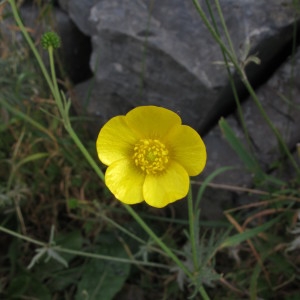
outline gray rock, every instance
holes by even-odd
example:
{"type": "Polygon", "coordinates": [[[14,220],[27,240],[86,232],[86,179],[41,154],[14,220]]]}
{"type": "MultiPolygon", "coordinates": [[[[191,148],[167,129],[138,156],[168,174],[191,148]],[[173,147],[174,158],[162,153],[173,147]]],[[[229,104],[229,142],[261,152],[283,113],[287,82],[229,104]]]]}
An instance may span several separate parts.
{"type": "MultiPolygon", "coordinates": [[[[265,85],[257,90],[257,96],[266,113],[276,128],[281,134],[289,149],[295,149],[297,144],[300,140],[300,84],[298,79],[300,76],[300,48],[294,57],[289,59],[268,81],[265,85]]],[[[283,154],[276,138],[262,116],[259,112],[257,107],[250,98],[243,106],[243,110],[247,129],[255,147],[256,153],[262,163],[270,168],[283,154]]]]}
{"type": "MultiPolygon", "coordinates": [[[[125,0],[121,2],[114,0],[102,0],[89,7],[89,18],[84,18],[88,13],[73,9],[72,17],[87,34],[87,27],[93,43],[93,51],[90,63],[94,73],[93,88],[87,81],[74,89],[85,100],[85,95],[89,95],[89,103],[85,106],[89,114],[97,117],[96,133],[105,121],[115,115],[125,113],[136,105],[154,104],[164,106],[180,112],[184,122],[203,131],[209,130],[221,116],[234,112],[234,101],[225,69],[219,62],[223,60],[219,47],[214,41],[204,26],[191,1],[170,0],[161,2],[125,0]]],[[[250,64],[246,69],[249,80],[256,87],[265,81],[286,58],[286,51],[292,39],[293,29],[293,9],[290,0],[284,6],[280,0],[272,1],[272,6],[268,0],[258,1],[237,1],[223,0],[221,4],[231,38],[240,60],[244,60],[246,44],[250,44],[250,54],[257,54],[261,61],[261,65],[250,64]]],[[[225,184],[241,187],[251,187],[253,183],[253,174],[246,170],[244,164],[224,139],[218,125],[205,136],[208,155],[207,165],[202,175],[195,179],[200,181],[222,166],[234,166],[235,170],[221,174],[215,178],[214,183],[225,184]]],[[[250,137],[254,144],[254,152],[266,172],[270,169],[273,163],[280,155],[276,140],[266,125],[253,102],[249,98],[241,81],[236,77],[236,84],[240,99],[246,99],[243,108],[250,137]]],[[[267,83],[258,90],[259,97],[271,119],[282,133],[291,148],[298,138],[297,129],[298,113],[294,112],[290,115],[286,106],[282,107],[282,101],[279,96],[274,100],[274,82],[281,81],[280,87],[287,95],[286,69],[291,68],[291,62],[287,62],[267,83]],[[287,134],[282,130],[288,125],[295,126],[287,134]]],[[[220,218],[223,209],[248,201],[248,196],[235,191],[208,188],[202,203],[202,212],[204,219],[220,218]]],[[[226,119],[236,134],[246,146],[245,137],[237,117],[234,113],[226,119]]]]}
{"type": "Polygon", "coordinates": [[[91,36],[93,31],[93,27],[92,27],[90,22],[89,19],[91,8],[100,0],[81,0],[83,1],[77,0],[60,0],[60,4],[69,14],[71,18],[76,24],[81,31],[86,35],[91,36]]]}
{"type": "MultiPolygon", "coordinates": [[[[149,1],[125,0],[121,1],[113,0],[84,1],[68,0],[69,13],[71,17],[81,30],[92,37],[93,51],[91,58],[91,66],[98,84],[94,87],[99,89],[106,85],[105,94],[102,98],[102,91],[94,92],[99,97],[95,99],[91,98],[92,109],[88,109],[92,115],[94,111],[99,114],[102,107],[112,105],[116,115],[137,105],[154,104],[161,105],[180,112],[185,123],[202,130],[211,125],[210,118],[215,120],[224,113],[222,103],[226,103],[225,107],[234,103],[233,98],[226,93],[220,93],[228,87],[227,75],[224,66],[215,63],[223,60],[219,47],[213,40],[204,25],[191,1],[171,0],[161,2],[149,1]],[[118,99],[122,99],[122,106],[114,106],[118,99]]],[[[278,37],[284,28],[291,25],[293,21],[292,6],[288,5],[283,6],[281,0],[274,0],[270,6],[268,1],[244,1],[237,3],[231,0],[223,0],[221,3],[224,15],[234,46],[237,51],[246,43],[250,42],[253,51],[260,50],[259,45],[268,40],[270,45],[275,41],[269,38],[278,37]]],[[[277,46],[261,52],[263,63],[270,64],[274,53],[283,47],[292,34],[292,30],[288,30],[288,35],[285,31],[284,38],[277,38],[277,46]]],[[[259,78],[258,74],[264,65],[249,70],[250,78],[259,78]]],[[[103,114],[103,122],[107,120],[110,116],[103,114]]],[[[205,6],[204,1],[200,1],[201,5],[205,6]]]]}
{"type": "MultiPolygon", "coordinates": [[[[260,102],[271,121],[282,136],[289,149],[295,153],[296,145],[300,140],[300,84],[298,79],[300,76],[300,49],[298,49],[296,54],[280,67],[274,75],[261,87],[257,91],[257,95],[260,102]]],[[[278,144],[277,139],[260,113],[256,105],[252,99],[248,99],[242,106],[246,127],[248,131],[250,139],[254,147],[254,154],[263,170],[267,173],[272,171],[271,175],[283,180],[289,180],[295,177],[296,173],[290,162],[279,160],[284,156],[278,144]]],[[[253,187],[253,175],[247,170],[239,157],[230,147],[223,137],[219,127],[215,127],[204,139],[207,148],[208,160],[205,170],[196,180],[202,181],[219,168],[226,166],[232,166],[236,168],[234,171],[228,171],[217,176],[212,182],[219,184],[225,184],[238,187],[253,187]]],[[[212,217],[221,216],[222,206],[231,207],[236,198],[239,205],[249,199],[245,194],[241,195],[238,191],[223,190],[219,191],[219,197],[215,207],[215,212],[212,214],[211,202],[217,195],[215,189],[209,188],[202,202],[203,216],[209,219],[212,217]]],[[[237,120],[237,116],[234,114],[225,118],[246,149],[245,136],[240,124],[237,120]]],[[[293,155],[294,158],[299,165],[299,157],[293,155]]]]}

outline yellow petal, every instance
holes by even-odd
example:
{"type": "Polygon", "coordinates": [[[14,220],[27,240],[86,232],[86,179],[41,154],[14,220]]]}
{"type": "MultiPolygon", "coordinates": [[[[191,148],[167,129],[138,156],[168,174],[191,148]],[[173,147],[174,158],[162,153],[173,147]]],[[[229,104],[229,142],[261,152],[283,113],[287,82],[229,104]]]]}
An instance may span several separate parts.
{"type": "Polygon", "coordinates": [[[159,175],[146,175],[145,182],[143,188],[143,193],[145,201],[151,206],[158,208],[164,207],[169,204],[186,196],[188,192],[189,186],[189,178],[187,173],[185,169],[176,162],[171,162],[166,171],[159,175]]]}
{"type": "Polygon", "coordinates": [[[99,133],[96,144],[97,151],[99,158],[104,164],[109,165],[114,162],[121,159],[131,157],[133,154],[133,149],[136,142],[136,135],[128,126],[125,120],[125,116],[116,116],[108,121],[102,128],[99,133]]]}
{"type": "Polygon", "coordinates": [[[135,204],[143,201],[143,195],[142,191],[145,178],[145,175],[137,169],[135,165],[129,160],[123,159],[112,163],[107,169],[105,175],[105,182],[107,186],[117,199],[127,204],[135,204]]]}
{"type": "Polygon", "coordinates": [[[204,143],[199,134],[192,128],[186,125],[182,125],[182,126],[174,128],[167,136],[167,141],[170,148],[171,155],[171,159],[173,159],[183,166],[186,170],[190,176],[195,176],[199,174],[204,168],[206,163],[207,157],[206,148],[204,143]]]}
{"type": "Polygon", "coordinates": [[[134,109],[127,113],[126,117],[126,121],[130,127],[134,130],[139,134],[141,138],[153,138],[162,137],[168,133],[172,128],[180,125],[181,121],[180,117],[172,111],[161,107],[153,106],[141,106],[134,109]]]}

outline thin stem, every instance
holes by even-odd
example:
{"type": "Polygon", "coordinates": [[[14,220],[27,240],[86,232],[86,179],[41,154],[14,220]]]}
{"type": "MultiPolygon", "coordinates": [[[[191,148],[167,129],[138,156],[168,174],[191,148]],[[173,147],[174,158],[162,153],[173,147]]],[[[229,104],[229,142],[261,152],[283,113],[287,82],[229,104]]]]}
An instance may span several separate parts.
{"type": "Polygon", "coordinates": [[[94,258],[99,259],[124,263],[147,266],[160,268],[169,269],[169,267],[165,265],[157,263],[147,262],[130,259],[123,258],[110,256],[98,254],[91,253],[87,253],[82,251],[80,251],[64,248],[58,246],[56,247],[52,247],[52,249],[57,251],[58,252],[72,254],[84,257],[94,258]]]}
{"type": "Polygon", "coordinates": [[[238,66],[238,62],[236,61],[235,57],[227,48],[219,36],[219,35],[215,30],[208,20],[198,1],[199,0],[192,0],[194,4],[196,9],[205,25],[206,26],[213,37],[227,56],[228,56],[229,60],[233,63],[235,67],[238,66]]]}
{"type": "Polygon", "coordinates": [[[184,272],[187,276],[193,280],[193,276],[189,270],[187,268],[170,249],[152,230],[139,216],[129,205],[123,204],[126,209],[130,214],[137,222],[147,233],[165,252],[184,272]]]}
{"type": "Polygon", "coordinates": [[[21,118],[35,127],[42,132],[43,132],[47,135],[56,143],[56,140],[52,133],[47,129],[41,125],[41,124],[30,117],[28,115],[17,109],[12,106],[4,100],[2,99],[0,99],[0,101],[1,105],[5,107],[7,110],[21,118]]]}
{"type": "MultiPolygon", "coordinates": [[[[221,47],[220,47],[227,72],[230,85],[232,90],[236,105],[238,114],[239,120],[241,124],[249,150],[252,151],[253,156],[255,159],[256,166],[261,169],[259,165],[253,152],[253,146],[251,142],[248,130],[245,121],[242,110],[241,102],[240,102],[239,98],[234,81],[227,57],[223,48],[221,47]]],[[[218,0],[215,0],[216,2],[218,13],[224,30],[232,52],[236,60],[238,60],[237,59],[227,28],[220,5],[218,0]]],[[[209,0],[206,0],[206,4],[208,8],[209,14],[212,20],[213,26],[217,35],[218,35],[221,40],[221,36],[218,30],[217,24],[214,17],[209,0]]]]}
{"type": "Polygon", "coordinates": [[[8,0],[11,6],[13,15],[15,20],[21,31],[32,51],[36,59],[43,74],[50,89],[52,94],[56,94],[55,93],[54,87],[51,81],[51,79],[43,62],[40,55],[37,50],[34,44],[24,26],[18,13],[17,7],[15,1],[16,0],[8,0]]]}
{"type": "Polygon", "coordinates": [[[51,45],[48,49],[49,58],[50,70],[52,78],[53,89],[52,93],[58,107],[59,111],[63,118],[64,120],[64,109],[61,97],[58,86],[54,62],[53,50],[54,50],[52,46],[51,45]]]}
{"type": "Polygon", "coordinates": [[[271,121],[266,113],[250,83],[249,82],[247,78],[242,79],[251,96],[259,110],[261,114],[273,132],[282,148],[292,164],[296,172],[300,175],[300,170],[298,165],[296,161],[293,157],[291,153],[281,135],[271,121]]]}
{"type": "Polygon", "coordinates": [[[156,263],[147,262],[135,260],[110,256],[98,254],[88,253],[81,251],[74,250],[65,248],[58,246],[51,247],[48,243],[44,243],[23,235],[8,229],[4,227],[0,226],[0,231],[4,232],[10,235],[26,241],[42,247],[45,248],[50,248],[58,252],[72,254],[80,256],[99,259],[118,262],[122,263],[126,263],[154,267],[169,269],[169,267],[162,264],[156,263]]]}
{"type": "MultiPolygon", "coordinates": [[[[190,187],[188,195],[188,210],[189,222],[190,236],[190,240],[192,252],[193,263],[195,272],[197,272],[199,268],[198,253],[198,234],[199,230],[198,229],[199,223],[197,218],[199,218],[199,214],[195,214],[194,210],[194,206],[192,194],[192,187],[190,184],[190,187]]],[[[198,291],[201,295],[204,300],[208,300],[210,299],[203,286],[204,285],[200,285],[198,289],[198,291]]]]}
{"type": "Polygon", "coordinates": [[[104,175],[102,171],[87,150],[73,129],[69,119],[68,106],[69,104],[66,99],[63,103],[62,97],[57,84],[55,68],[54,62],[53,51],[53,47],[49,47],[48,51],[49,55],[50,66],[52,78],[54,89],[54,93],[53,95],[61,115],[62,116],[65,128],[85,158],[93,169],[97,174],[102,181],[104,182],[104,175]]]}
{"type": "Polygon", "coordinates": [[[255,104],[259,110],[261,114],[277,139],[283,150],[298,174],[300,174],[300,169],[297,163],[291,154],[286,144],[281,135],[276,128],[266,113],[250,83],[243,68],[241,67],[234,54],[229,51],[214,28],[209,22],[203,10],[200,5],[198,0],[192,0],[195,6],[197,11],[211,34],[216,41],[232,63],[241,78],[242,81],[247,89],[255,104]]]}
{"type": "Polygon", "coordinates": [[[45,245],[45,243],[41,242],[31,238],[18,233],[1,226],[0,227],[0,231],[4,232],[10,235],[26,241],[37,245],[40,246],[44,247],[45,245]]]}
{"type": "Polygon", "coordinates": [[[63,102],[58,88],[56,79],[54,63],[53,58],[53,49],[51,46],[49,49],[49,56],[51,72],[52,76],[52,80],[35,46],[25,28],[23,24],[17,11],[15,0],[8,0],[11,6],[14,17],[19,27],[31,49],[34,54],[43,74],[48,85],[54,98],[64,122],[65,127],[68,132],[77,146],[80,150],[91,166],[95,171],[102,181],[104,181],[104,175],[102,171],[96,163],[92,157],[86,149],[77,135],[74,131],[70,123],[68,114],[67,107],[63,105],[63,102]]]}
{"type": "Polygon", "coordinates": [[[195,224],[196,226],[197,222],[195,222],[195,218],[194,209],[192,193],[192,188],[190,184],[190,187],[188,195],[188,208],[189,224],[190,236],[190,240],[192,252],[193,262],[194,266],[194,270],[198,270],[198,264],[197,245],[197,238],[199,237],[196,237],[195,224]]]}
{"type": "MultiPolygon", "coordinates": [[[[232,90],[235,101],[237,108],[238,115],[246,138],[247,143],[250,149],[252,149],[252,146],[250,140],[248,131],[245,122],[243,115],[241,104],[239,98],[230,68],[228,60],[224,51],[221,46],[221,50],[223,58],[226,68],[230,85],[232,90]]],[[[209,14],[211,18],[213,23],[213,27],[214,27],[217,34],[218,34],[219,38],[221,38],[220,34],[218,30],[216,22],[210,5],[209,0],[205,0],[209,11],[209,14]]],[[[226,27],[226,32],[228,32],[227,28],[226,27]]],[[[233,46],[232,48],[231,46],[232,50],[234,50],[233,46]]],[[[224,21],[225,27],[226,25],[224,21]]]]}
{"type": "Polygon", "coordinates": [[[207,293],[203,286],[204,285],[201,285],[198,290],[199,290],[199,292],[201,295],[203,299],[204,300],[210,300],[210,298],[207,293]]]}
{"type": "Polygon", "coordinates": [[[235,53],[235,52],[231,38],[229,33],[227,27],[222,11],[219,1],[220,0],[215,0],[215,2],[222,26],[225,33],[226,38],[230,48],[231,52],[237,62],[237,59],[235,53]]]}
{"type": "Polygon", "coordinates": [[[79,148],[81,152],[92,168],[96,173],[100,179],[104,182],[105,181],[105,177],[104,174],[98,165],[93,158],[89,153],[77,135],[74,130],[71,126],[67,126],[66,130],[67,130],[69,134],[72,138],[77,147],[79,148]]]}
{"type": "Polygon", "coordinates": [[[62,97],[57,84],[56,75],[53,56],[53,47],[49,47],[48,51],[49,55],[50,66],[53,83],[54,89],[54,93],[53,95],[61,115],[62,116],[65,128],[85,158],[93,169],[97,174],[102,181],[104,182],[104,175],[102,171],[87,150],[73,129],[71,124],[70,121],[68,111],[68,104],[66,100],[64,104],[63,105],[62,97]]]}

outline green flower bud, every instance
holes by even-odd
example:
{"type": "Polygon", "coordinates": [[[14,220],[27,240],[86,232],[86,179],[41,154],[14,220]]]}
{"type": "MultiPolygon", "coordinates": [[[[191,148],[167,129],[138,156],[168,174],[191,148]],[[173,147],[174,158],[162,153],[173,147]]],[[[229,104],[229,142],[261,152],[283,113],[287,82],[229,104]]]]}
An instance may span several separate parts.
{"type": "Polygon", "coordinates": [[[55,49],[60,47],[61,43],[60,37],[59,37],[57,33],[53,32],[48,32],[43,34],[41,40],[41,44],[44,49],[48,49],[49,47],[53,47],[55,49]]]}

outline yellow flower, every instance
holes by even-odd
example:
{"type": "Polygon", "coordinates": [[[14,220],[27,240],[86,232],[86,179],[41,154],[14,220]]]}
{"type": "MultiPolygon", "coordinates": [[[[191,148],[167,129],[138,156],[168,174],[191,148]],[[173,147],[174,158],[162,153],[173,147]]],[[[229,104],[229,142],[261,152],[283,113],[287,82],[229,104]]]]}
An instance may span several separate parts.
{"type": "Polygon", "coordinates": [[[154,106],[140,106],[130,111],[124,116],[117,116],[109,120],[100,131],[96,144],[99,159],[108,167],[105,174],[105,182],[107,186],[117,199],[127,204],[135,204],[144,201],[151,206],[159,208],[163,207],[186,196],[189,188],[189,176],[198,175],[204,168],[206,161],[206,148],[199,134],[192,128],[181,123],[181,118],[175,113],[165,108],[154,106]]]}

